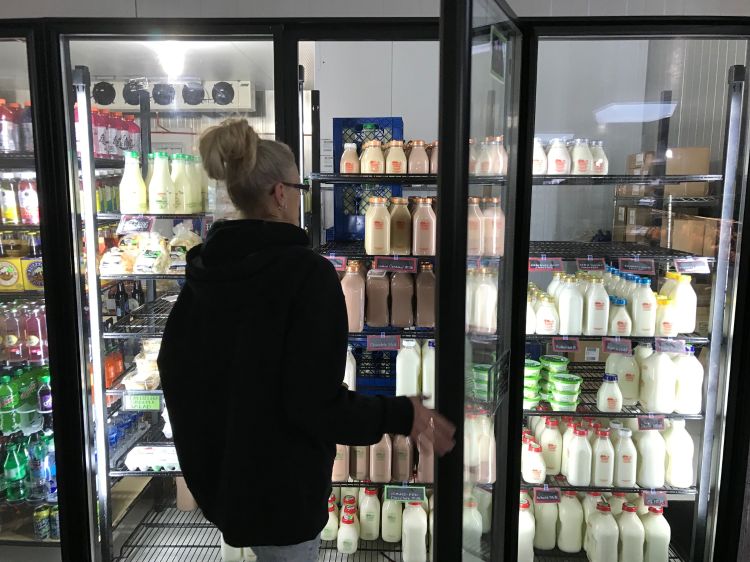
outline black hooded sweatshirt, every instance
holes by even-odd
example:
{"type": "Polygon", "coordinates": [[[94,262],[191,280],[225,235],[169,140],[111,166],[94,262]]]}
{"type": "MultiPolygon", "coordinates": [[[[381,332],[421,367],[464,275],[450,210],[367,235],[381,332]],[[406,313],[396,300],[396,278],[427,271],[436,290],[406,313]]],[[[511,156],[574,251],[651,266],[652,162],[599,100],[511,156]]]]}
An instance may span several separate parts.
{"type": "Polygon", "coordinates": [[[236,547],[297,544],[315,538],[327,522],[327,500],[330,493],[335,444],[366,445],[377,443],[384,433],[409,434],[413,420],[413,408],[408,398],[367,397],[348,390],[342,385],[346,360],[348,324],[345,303],[338,276],[330,262],[310,250],[305,232],[291,224],[249,220],[216,222],[205,243],[190,250],[187,257],[186,281],[166,324],[158,364],[178,457],[188,486],[207,519],[219,528],[227,543],[236,547]]]}

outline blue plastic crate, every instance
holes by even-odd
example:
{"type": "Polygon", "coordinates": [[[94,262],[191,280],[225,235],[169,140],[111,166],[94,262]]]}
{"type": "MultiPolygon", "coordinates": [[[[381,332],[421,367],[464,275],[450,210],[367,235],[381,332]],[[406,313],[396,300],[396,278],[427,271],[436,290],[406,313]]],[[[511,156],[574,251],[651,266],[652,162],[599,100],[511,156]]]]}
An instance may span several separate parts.
{"type": "Polygon", "coordinates": [[[370,197],[399,197],[403,194],[401,185],[385,184],[383,185],[345,185],[337,187],[334,192],[334,240],[341,241],[360,240],[364,239],[365,223],[365,214],[368,206],[370,197]]]}
{"type": "Polygon", "coordinates": [[[383,143],[393,140],[404,140],[403,118],[399,117],[348,117],[346,118],[333,118],[333,143],[334,173],[340,173],[339,166],[345,143],[355,143],[359,152],[363,142],[369,140],[378,140],[383,143]]]}

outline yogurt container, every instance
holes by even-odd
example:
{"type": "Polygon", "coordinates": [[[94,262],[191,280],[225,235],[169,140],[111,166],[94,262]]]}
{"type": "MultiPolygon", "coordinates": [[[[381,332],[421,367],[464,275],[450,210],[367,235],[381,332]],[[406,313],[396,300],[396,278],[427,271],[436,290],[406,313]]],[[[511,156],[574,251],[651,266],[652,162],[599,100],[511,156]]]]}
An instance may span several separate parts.
{"type": "Polygon", "coordinates": [[[539,375],[542,366],[540,362],[530,359],[526,359],[524,369],[524,376],[526,377],[530,376],[539,375]]]}
{"type": "Polygon", "coordinates": [[[524,386],[523,393],[524,399],[533,400],[539,400],[539,393],[538,388],[534,387],[528,387],[524,386]]]}
{"type": "Polygon", "coordinates": [[[548,400],[551,406],[553,411],[566,411],[571,412],[576,410],[578,401],[571,403],[559,402],[553,399],[554,400],[548,400]]]}
{"type": "Polygon", "coordinates": [[[531,410],[535,408],[539,404],[539,400],[537,399],[528,399],[524,398],[523,403],[523,409],[526,410],[531,410]]]}
{"type": "Polygon", "coordinates": [[[569,359],[563,356],[557,355],[544,355],[540,357],[540,362],[545,369],[551,373],[555,373],[566,372],[569,363],[569,359]]]}
{"type": "Polygon", "coordinates": [[[582,377],[574,374],[566,373],[555,373],[550,376],[550,386],[556,390],[561,391],[579,393],[582,381],[582,377]]]}
{"type": "Polygon", "coordinates": [[[577,404],[579,395],[578,392],[562,391],[556,389],[552,389],[551,393],[554,401],[560,403],[573,404],[577,404]]]}

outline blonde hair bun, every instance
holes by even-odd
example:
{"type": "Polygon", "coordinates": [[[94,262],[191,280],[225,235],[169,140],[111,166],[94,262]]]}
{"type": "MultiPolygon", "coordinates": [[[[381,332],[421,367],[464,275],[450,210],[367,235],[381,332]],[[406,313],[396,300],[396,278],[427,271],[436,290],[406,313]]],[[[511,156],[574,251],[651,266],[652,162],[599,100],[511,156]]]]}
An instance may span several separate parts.
{"type": "Polygon", "coordinates": [[[250,173],[254,170],[257,160],[257,154],[260,137],[245,119],[229,119],[217,126],[210,127],[202,134],[199,149],[205,170],[209,176],[217,180],[227,180],[227,168],[238,161],[242,161],[242,167],[246,173],[250,173]]]}

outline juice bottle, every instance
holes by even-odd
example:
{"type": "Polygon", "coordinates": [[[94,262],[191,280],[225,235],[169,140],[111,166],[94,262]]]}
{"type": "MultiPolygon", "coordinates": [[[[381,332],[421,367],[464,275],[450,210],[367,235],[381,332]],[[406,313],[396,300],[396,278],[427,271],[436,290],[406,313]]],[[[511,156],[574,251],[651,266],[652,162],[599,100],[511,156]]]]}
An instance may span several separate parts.
{"type": "Polygon", "coordinates": [[[24,350],[27,360],[37,362],[42,362],[47,360],[45,343],[46,337],[46,326],[38,308],[28,314],[25,320],[26,345],[24,346],[24,350]]]}
{"type": "Polygon", "coordinates": [[[391,198],[390,221],[390,253],[396,255],[409,255],[411,251],[412,227],[412,217],[407,207],[408,199],[397,197],[391,198]]]}
{"type": "Polygon", "coordinates": [[[120,212],[124,214],[137,214],[149,212],[148,192],[142,176],[138,153],[133,151],[125,152],[125,164],[122,178],[119,185],[119,204],[120,212]]]}
{"type": "Polygon", "coordinates": [[[0,153],[5,153],[16,152],[18,149],[17,140],[18,136],[17,131],[17,125],[14,114],[6,104],[6,99],[0,98],[0,153]]]}
{"type": "Polygon", "coordinates": [[[14,140],[16,149],[14,150],[19,152],[22,151],[21,124],[20,125],[21,111],[21,107],[19,103],[14,102],[8,104],[8,108],[12,114],[12,118],[16,125],[15,127],[14,140]]]}
{"type": "Polygon", "coordinates": [[[25,359],[25,343],[26,339],[24,321],[21,312],[17,309],[10,309],[5,316],[5,346],[6,356],[8,361],[21,361],[25,359]]]}
{"type": "Polygon", "coordinates": [[[39,225],[39,204],[36,181],[31,177],[24,177],[18,184],[18,199],[21,223],[27,225],[39,225]]]}
{"type": "Polygon", "coordinates": [[[175,205],[175,187],[170,176],[168,155],[164,152],[157,152],[154,158],[154,171],[148,186],[149,200],[149,212],[155,214],[165,214],[174,213],[175,205]]]}
{"type": "Polygon", "coordinates": [[[11,178],[7,178],[1,181],[0,204],[2,211],[2,223],[7,224],[16,225],[20,223],[20,215],[18,206],[17,191],[17,185],[15,180],[11,178]]]}
{"type": "Polygon", "coordinates": [[[391,217],[385,205],[387,200],[380,197],[370,197],[369,204],[365,217],[365,252],[370,255],[386,255],[390,253],[391,226],[391,217]]]}

